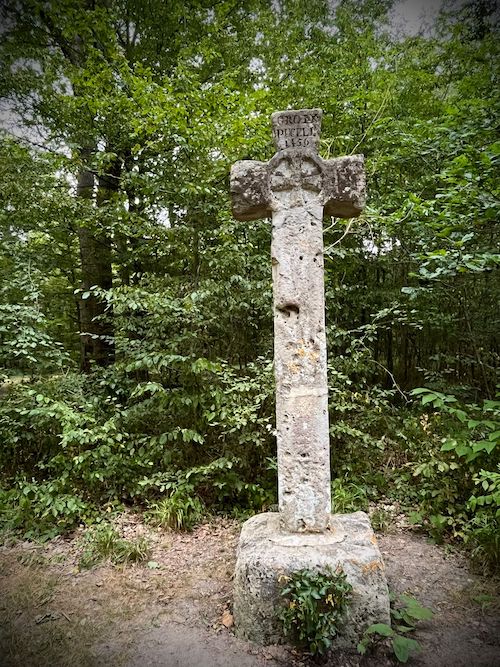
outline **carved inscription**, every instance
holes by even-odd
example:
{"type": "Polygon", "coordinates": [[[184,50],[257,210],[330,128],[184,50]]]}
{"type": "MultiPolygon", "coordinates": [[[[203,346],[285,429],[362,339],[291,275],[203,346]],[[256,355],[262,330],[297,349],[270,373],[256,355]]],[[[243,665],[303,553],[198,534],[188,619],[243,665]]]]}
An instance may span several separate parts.
{"type": "Polygon", "coordinates": [[[298,126],[296,127],[275,128],[274,132],[275,140],[280,143],[286,148],[303,147],[308,148],[311,144],[311,138],[313,135],[313,128],[306,126],[298,126]]]}
{"type": "Polygon", "coordinates": [[[303,148],[316,150],[318,145],[320,136],[321,118],[322,114],[320,110],[302,110],[304,111],[280,112],[272,115],[273,135],[275,143],[278,150],[282,150],[292,148],[303,148]]]}
{"type": "Polygon", "coordinates": [[[276,121],[278,126],[303,124],[312,123],[319,124],[321,119],[321,115],[319,111],[309,111],[305,112],[277,112],[276,121]]]}

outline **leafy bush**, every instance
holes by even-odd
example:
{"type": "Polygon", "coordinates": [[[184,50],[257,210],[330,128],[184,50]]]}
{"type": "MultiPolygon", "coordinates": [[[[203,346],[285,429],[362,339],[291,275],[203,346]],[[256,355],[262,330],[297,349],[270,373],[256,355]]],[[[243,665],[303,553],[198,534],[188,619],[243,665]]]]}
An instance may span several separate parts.
{"type": "Polygon", "coordinates": [[[85,517],[91,514],[91,508],[88,502],[84,501],[79,495],[68,492],[63,480],[57,479],[45,481],[37,481],[19,477],[12,488],[0,488],[0,530],[20,532],[25,539],[39,538],[44,540],[49,539],[72,528],[85,517]]]}
{"type": "Polygon", "coordinates": [[[474,514],[466,526],[464,539],[471,552],[473,560],[482,567],[485,572],[498,572],[500,568],[500,473],[481,470],[474,478],[475,485],[481,489],[482,493],[475,491],[468,500],[467,507],[474,514]]]}
{"type": "Polygon", "coordinates": [[[299,646],[306,649],[313,655],[323,655],[331,646],[333,640],[345,619],[352,590],[344,572],[339,568],[334,572],[330,567],[321,572],[312,571],[305,569],[297,571],[290,576],[282,578],[282,587],[280,593],[285,599],[285,605],[279,616],[283,623],[284,634],[290,637],[299,646]]]}
{"type": "Polygon", "coordinates": [[[419,510],[413,513],[413,520],[428,526],[430,532],[438,540],[449,534],[460,537],[471,547],[471,553],[483,568],[496,570],[499,563],[498,521],[500,514],[500,475],[497,471],[500,464],[500,400],[486,400],[482,405],[470,404],[460,404],[456,397],[429,389],[419,388],[411,392],[419,398],[424,406],[432,406],[433,412],[426,419],[426,430],[431,444],[423,460],[411,464],[413,477],[419,479],[417,495],[419,510]]]}
{"type": "Polygon", "coordinates": [[[41,309],[40,302],[42,296],[40,285],[43,281],[42,273],[30,266],[29,262],[25,265],[19,260],[14,264],[5,285],[0,279],[0,371],[7,371],[11,373],[37,373],[58,370],[69,364],[70,358],[60,341],[54,339],[50,331],[50,323],[41,309]]]}
{"type": "Polygon", "coordinates": [[[275,471],[269,468],[266,458],[272,454],[272,437],[267,404],[270,393],[270,365],[248,364],[244,372],[222,363],[187,357],[168,361],[179,374],[174,388],[162,369],[165,357],[155,361],[157,376],[149,369],[151,380],[139,382],[119,365],[84,376],[72,373],[21,384],[6,391],[0,406],[0,436],[3,442],[0,458],[2,493],[2,522],[31,536],[54,534],[70,529],[104,505],[118,506],[124,503],[158,505],[167,524],[180,527],[192,524],[205,508],[231,513],[236,507],[260,509],[274,499],[275,471]]]}

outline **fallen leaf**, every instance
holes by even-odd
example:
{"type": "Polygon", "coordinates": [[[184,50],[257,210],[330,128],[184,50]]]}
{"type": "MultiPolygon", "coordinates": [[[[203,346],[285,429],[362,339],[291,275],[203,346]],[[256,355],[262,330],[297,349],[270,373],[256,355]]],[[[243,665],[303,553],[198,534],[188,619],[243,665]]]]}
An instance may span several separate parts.
{"type": "Polygon", "coordinates": [[[231,628],[234,624],[234,619],[232,614],[227,609],[223,611],[222,618],[222,624],[227,628],[231,628]]]}

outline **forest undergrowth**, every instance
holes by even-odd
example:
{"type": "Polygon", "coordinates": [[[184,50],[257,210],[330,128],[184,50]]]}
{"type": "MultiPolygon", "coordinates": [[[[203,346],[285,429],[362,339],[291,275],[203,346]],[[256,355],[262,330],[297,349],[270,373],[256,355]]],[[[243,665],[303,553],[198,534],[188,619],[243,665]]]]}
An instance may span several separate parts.
{"type": "MultiPolygon", "coordinates": [[[[264,510],[276,503],[276,466],[273,428],[271,367],[252,368],[254,375],[234,374],[222,365],[199,371],[198,394],[177,392],[174,398],[156,382],[138,383],[112,369],[88,377],[72,373],[17,384],[14,390],[4,390],[0,414],[3,441],[2,466],[10,485],[1,487],[2,523],[4,531],[32,539],[48,539],[82,524],[91,526],[127,507],[141,509],[151,521],[176,530],[188,530],[212,513],[240,517],[264,510]]],[[[405,512],[411,523],[426,530],[436,541],[464,542],[478,565],[486,571],[498,570],[499,528],[496,513],[500,491],[499,476],[491,467],[491,456],[500,430],[499,401],[486,401],[481,405],[463,405],[451,396],[428,390],[415,390],[407,405],[394,405],[395,391],[378,389],[340,391],[331,387],[332,511],[344,512],[368,509],[369,504],[394,503],[405,512]]]]}

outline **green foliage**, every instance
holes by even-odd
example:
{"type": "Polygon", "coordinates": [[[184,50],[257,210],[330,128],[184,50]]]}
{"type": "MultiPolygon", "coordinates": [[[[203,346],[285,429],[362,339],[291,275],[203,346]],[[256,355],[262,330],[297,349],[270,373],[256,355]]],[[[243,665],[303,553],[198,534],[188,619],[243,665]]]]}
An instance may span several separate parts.
{"type": "Polygon", "coordinates": [[[23,299],[24,303],[18,304],[0,304],[0,369],[4,371],[13,368],[18,372],[28,372],[32,373],[49,370],[59,370],[70,360],[58,341],[54,341],[46,331],[47,323],[46,317],[33,305],[28,302],[31,297],[27,295],[23,299]]]}
{"type": "Polygon", "coordinates": [[[289,637],[299,646],[306,649],[313,655],[324,655],[332,645],[332,641],[338,632],[346,618],[352,587],[341,569],[333,570],[329,568],[324,571],[317,572],[304,569],[294,573],[289,577],[282,577],[280,595],[285,598],[285,605],[280,614],[280,618],[283,623],[284,634],[289,637]]]}
{"type": "Polygon", "coordinates": [[[69,213],[69,195],[61,191],[61,178],[53,173],[61,165],[57,159],[33,154],[12,140],[0,133],[0,193],[0,371],[10,375],[28,373],[32,374],[59,371],[70,363],[70,356],[63,343],[68,344],[73,338],[68,333],[68,306],[65,293],[67,286],[65,276],[73,259],[70,244],[66,243],[55,219],[69,213]],[[31,195],[35,187],[40,190],[37,199],[37,207],[33,206],[31,195]]]}
{"type": "Polygon", "coordinates": [[[474,479],[475,487],[480,487],[481,491],[476,491],[468,500],[467,507],[473,514],[466,527],[464,539],[471,552],[473,560],[487,573],[499,571],[500,567],[500,474],[496,472],[488,472],[481,469],[474,479]]]}
{"type": "Polygon", "coordinates": [[[332,481],[332,513],[348,513],[362,510],[366,511],[368,507],[368,501],[366,487],[361,485],[342,481],[342,479],[338,478],[332,481]]]}
{"type": "Polygon", "coordinates": [[[390,523],[390,514],[385,510],[381,508],[378,508],[371,513],[370,518],[371,524],[374,530],[382,533],[386,531],[390,523]]]}
{"type": "MultiPolygon", "coordinates": [[[[369,352],[365,349],[356,351],[356,344],[354,341],[347,355],[334,356],[335,352],[329,352],[331,360],[329,371],[330,443],[335,456],[332,456],[334,484],[331,492],[340,509],[343,505],[358,509],[366,508],[367,498],[387,490],[389,479],[383,468],[389,451],[395,458],[404,452],[407,436],[400,427],[401,421],[405,414],[405,408],[395,408],[394,392],[378,386],[369,386],[366,377],[370,367],[369,352]]],[[[346,332],[332,331],[333,343],[346,336],[346,332]]]]}
{"type": "Polygon", "coordinates": [[[488,472],[484,470],[480,470],[478,474],[474,478],[474,482],[476,486],[480,486],[483,492],[481,495],[473,494],[468,501],[468,506],[473,512],[482,507],[492,506],[495,510],[495,517],[500,517],[500,474],[495,472],[488,472]]]}
{"type": "Polygon", "coordinates": [[[62,532],[83,521],[102,504],[119,505],[124,502],[157,504],[158,520],[173,527],[187,528],[200,518],[205,506],[229,513],[236,506],[259,509],[274,498],[275,472],[267,469],[265,455],[270,453],[269,417],[260,413],[267,394],[261,381],[263,370],[253,364],[244,376],[220,364],[180,357],[176,362],[177,373],[186,372],[187,383],[169,391],[161,382],[136,383],[114,369],[88,377],[72,374],[20,385],[8,391],[0,407],[0,431],[4,444],[0,457],[5,483],[3,521],[12,528],[21,529],[30,535],[62,532]]]}
{"type": "Polygon", "coordinates": [[[67,530],[105,506],[136,505],[156,508],[167,524],[191,523],[201,510],[244,514],[274,503],[276,482],[272,364],[272,307],[269,221],[235,222],[231,216],[227,179],[230,166],[238,159],[268,160],[273,152],[268,115],[279,108],[320,107],[324,110],[320,155],[365,154],[369,203],[358,220],[325,220],[326,319],[329,362],[329,398],[334,508],[341,512],[361,508],[380,494],[399,500],[436,539],[463,539],[485,564],[498,562],[498,406],[493,399],[498,376],[498,239],[500,145],[497,137],[499,43],[494,14],[480,18],[467,5],[440,14],[431,32],[409,37],[387,29],[388,2],[279,2],[217,3],[211,7],[138,0],[50,3],[32,0],[1,6],[0,90],[21,140],[5,129],[0,136],[0,377],[14,376],[0,387],[0,453],[2,521],[30,536],[67,530]],[[89,347],[105,347],[104,371],[88,363],[89,347]],[[426,398],[423,406],[409,400],[408,392],[422,384],[431,387],[414,395],[426,398]],[[88,372],[84,378],[73,371],[78,362],[88,372]]]}
{"type": "Polygon", "coordinates": [[[497,569],[499,560],[498,521],[500,514],[500,477],[497,471],[500,463],[500,400],[487,400],[480,405],[459,403],[456,397],[429,389],[419,388],[411,392],[419,398],[424,406],[431,406],[436,410],[431,416],[442,431],[443,427],[437,420],[444,421],[445,433],[453,433],[436,439],[431,456],[427,455],[424,461],[412,465],[414,477],[420,480],[418,493],[419,511],[414,514],[414,520],[419,523],[428,521],[431,534],[439,540],[451,530],[455,535],[459,533],[470,546],[475,559],[485,568],[497,569]]]}
{"type": "Polygon", "coordinates": [[[103,561],[109,561],[114,564],[118,564],[143,563],[149,558],[150,550],[148,542],[146,538],[142,537],[135,540],[127,540],[120,537],[115,529],[111,524],[101,523],[87,530],[83,539],[83,551],[79,563],[80,569],[87,569],[103,561]]]}
{"type": "Polygon", "coordinates": [[[19,532],[26,539],[38,539],[45,540],[50,539],[73,528],[75,524],[91,514],[91,506],[79,494],[70,492],[64,481],[57,478],[45,481],[29,480],[20,476],[10,488],[5,486],[0,488],[0,530],[19,532]]]}
{"type": "Polygon", "coordinates": [[[374,645],[377,639],[390,639],[390,646],[397,660],[402,663],[406,663],[411,655],[421,650],[419,643],[407,635],[415,630],[419,621],[433,619],[433,612],[428,608],[421,606],[413,596],[401,594],[396,605],[396,598],[391,595],[391,616],[392,626],[382,623],[373,624],[366,629],[363,638],[358,644],[357,649],[360,654],[364,655],[370,647],[374,645]]]}
{"type": "Polygon", "coordinates": [[[433,614],[431,610],[420,605],[414,597],[403,594],[396,600],[399,606],[393,605],[391,612],[392,619],[400,625],[416,627],[416,621],[429,620],[433,618],[433,614]]]}

